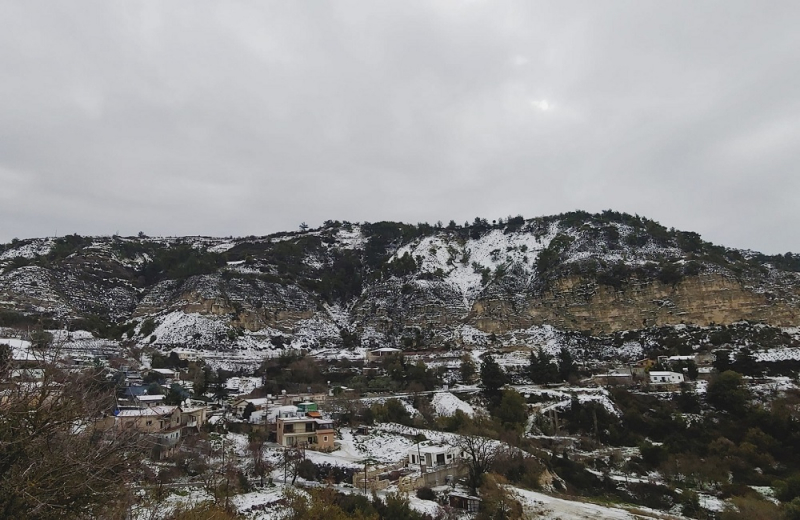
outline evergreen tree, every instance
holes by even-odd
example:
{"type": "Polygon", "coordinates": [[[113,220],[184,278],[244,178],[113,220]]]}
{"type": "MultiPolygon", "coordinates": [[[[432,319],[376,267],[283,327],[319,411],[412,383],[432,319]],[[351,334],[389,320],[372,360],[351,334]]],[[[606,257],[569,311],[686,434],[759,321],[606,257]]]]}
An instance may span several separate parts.
{"type": "Polygon", "coordinates": [[[578,370],[573,358],[570,352],[566,348],[562,348],[558,355],[559,363],[559,378],[563,381],[568,381],[571,376],[577,376],[578,370]]]}
{"type": "Polygon", "coordinates": [[[528,419],[528,408],[524,397],[519,393],[512,389],[503,390],[501,402],[499,406],[496,410],[495,415],[504,428],[511,430],[519,430],[523,429],[528,419]]]}
{"type": "Polygon", "coordinates": [[[480,371],[481,381],[484,388],[484,392],[489,399],[495,401],[499,400],[500,394],[500,390],[506,383],[506,375],[503,370],[490,354],[485,355],[481,364],[480,371]]]}
{"type": "Polygon", "coordinates": [[[467,356],[463,356],[460,367],[460,374],[462,383],[467,384],[471,383],[476,373],[476,368],[474,362],[467,356]]]}
{"type": "Polygon", "coordinates": [[[528,369],[528,374],[533,383],[538,384],[545,384],[559,381],[559,374],[558,367],[552,362],[553,358],[544,351],[540,349],[537,356],[537,351],[531,350],[530,361],[528,369]]]}
{"type": "Polygon", "coordinates": [[[729,350],[718,350],[714,352],[715,358],[713,362],[713,366],[715,370],[719,373],[721,373],[732,369],[732,367],[729,350]]]}
{"type": "Polygon", "coordinates": [[[689,360],[686,366],[689,379],[693,381],[696,380],[699,374],[699,370],[696,364],[693,360],[689,360]]]}
{"type": "Polygon", "coordinates": [[[749,391],[742,381],[742,376],[738,373],[731,371],[726,371],[719,375],[708,384],[706,396],[708,403],[718,409],[723,410],[735,415],[742,415],[747,409],[751,396],[749,391]]]}
{"type": "Polygon", "coordinates": [[[757,377],[762,375],[762,371],[749,348],[744,348],[735,354],[734,361],[731,367],[731,369],[746,376],[757,377]]]}
{"type": "Polygon", "coordinates": [[[247,421],[249,421],[250,417],[251,417],[252,413],[256,411],[256,408],[254,404],[250,402],[248,402],[243,411],[242,417],[247,421]]]}

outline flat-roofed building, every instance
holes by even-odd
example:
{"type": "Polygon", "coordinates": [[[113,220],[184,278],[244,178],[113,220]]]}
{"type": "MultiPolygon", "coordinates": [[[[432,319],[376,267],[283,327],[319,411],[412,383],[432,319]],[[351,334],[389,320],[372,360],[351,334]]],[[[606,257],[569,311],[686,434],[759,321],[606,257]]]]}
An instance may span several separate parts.
{"type": "Polygon", "coordinates": [[[676,385],[684,382],[685,380],[684,375],[680,373],[667,371],[649,371],[650,385],[676,385]]]}
{"type": "Polygon", "coordinates": [[[408,457],[408,464],[424,466],[426,469],[430,469],[453,464],[460,462],[462,458],[462,450],[455,446],[444,444],[439,444],[427,441],[409,449],[407,453],[408,457]]]}
{"type": "Polygon", "coordinates": [[[333,449],[335,435],[333,421],[328,419],[304,416],[284,417],[279,416],[276,421],[277,436],[277,443],[282,446],[288,446],[303,447],[323,451],[329,451],[333,449]]]}

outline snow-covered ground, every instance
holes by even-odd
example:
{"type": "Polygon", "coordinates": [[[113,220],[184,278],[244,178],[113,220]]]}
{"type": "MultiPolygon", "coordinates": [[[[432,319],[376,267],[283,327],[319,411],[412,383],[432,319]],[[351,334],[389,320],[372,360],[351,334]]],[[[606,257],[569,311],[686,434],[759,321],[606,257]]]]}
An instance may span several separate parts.
{"type": "Polygon", "coordinates": [[[467,415],[471,417],[475,414],[474,408],[469,404],[449,392],[442,392],[434,394],[431,402],[437,416],[453,416],[457,410],[460,410],[467,415]]]}
{"type": "Polygon", "coordinates": [[[456,236],[445,233],[440,233],[422,238],[401,247],[396,252],[393,258],[399,258],[408,253],[414,258],[422,258],[421,271],[432,273],[440,269],[446,274],[444,280],[462,295],[465,309],[469,309],[472,302],[484,287],[479,269],[487,269],[493,273],[501,266],[518,265],[527,270],[529,276],[533,276],[535,262],[540,251],[548,246],[557,231],[557,226],[551,226],[549,233],[543,237],[537,237],[529,233],[518,233],[506,234],[502,230],[494,229],[475,239],[462,244],[456,236]]]}
{"type": "Polygon", "coordinates": [[[539,409],[541,414],[553,409],[561,409],[570,406],[572,399],[575,398],[581,403],[596,402],[600,403],[608,412],[619,416],[620,412],[611,398],[608,390],[600,387],[574,387],[542,388],[535,386],[523,385],[513,387],[527,398],[531,396],[535,396],[545,403],[551,401],[558,401],[553,404],[547,404],[539,409]]]}
{"type": "Polygon", "coordinates": [[[523,489],[511,486],[506,487],[522,504],[525,510],[536,517],[545,520],[638,520],[645,517],[637,512],[647,513],[647,517],[677,520],[683,517],[642,507],[637,507],[632,511],[619,507],[605,506],[587,502],[568,500],[533,491],[523,489]]]}

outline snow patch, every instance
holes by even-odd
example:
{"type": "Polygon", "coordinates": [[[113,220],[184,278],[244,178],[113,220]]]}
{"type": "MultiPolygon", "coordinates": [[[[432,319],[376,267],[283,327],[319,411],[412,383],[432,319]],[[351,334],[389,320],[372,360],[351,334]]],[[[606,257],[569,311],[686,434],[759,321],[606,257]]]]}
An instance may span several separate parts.
{"type": "Polygon", "coordinates": [[[432,405],[434,408],[437,416],[453,416],[457,410],[461,410],[465,414],[471,417],[474,416],[475,411],[471,405],[458,398],[454,394],[447,392],[435,393],[432,399],[432,405]]]}

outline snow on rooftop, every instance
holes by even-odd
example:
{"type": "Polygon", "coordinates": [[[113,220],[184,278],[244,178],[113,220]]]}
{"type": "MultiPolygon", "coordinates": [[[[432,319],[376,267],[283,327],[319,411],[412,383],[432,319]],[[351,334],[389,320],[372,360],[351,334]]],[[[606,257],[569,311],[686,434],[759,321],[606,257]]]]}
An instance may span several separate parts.
{"type": "Polygon", "coordinates": [[[140,401],[147,402],[154,402],[163,400],[167,396],[158,394],[150,395],[145,395],[147,394],[144,395],[136,396],[136,399],[140,401]]]}

